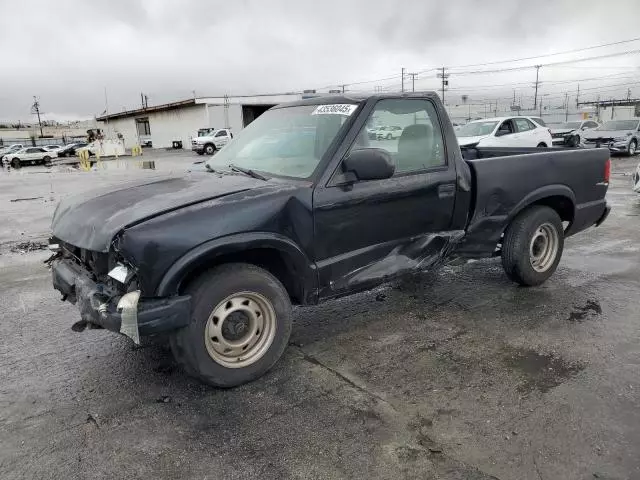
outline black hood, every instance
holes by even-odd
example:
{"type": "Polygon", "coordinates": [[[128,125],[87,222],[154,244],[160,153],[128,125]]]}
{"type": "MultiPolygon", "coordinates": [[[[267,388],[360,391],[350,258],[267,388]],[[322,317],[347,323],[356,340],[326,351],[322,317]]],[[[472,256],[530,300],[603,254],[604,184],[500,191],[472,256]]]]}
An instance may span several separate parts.
{"type": "Polygon", "coordinates": [[[149,183],[135,182],[120,186],[114,192],[113,187],[66,198],[59,203],[52,220],[52,230],[55,237],[74,246],[94,251],[107,252],[114,236],[123,229],[171,211],[216,198],[256,188],[265,185],[265,181],[237,175],[221,175],[210,173],[204,173],[161,179],[149,183]]]}

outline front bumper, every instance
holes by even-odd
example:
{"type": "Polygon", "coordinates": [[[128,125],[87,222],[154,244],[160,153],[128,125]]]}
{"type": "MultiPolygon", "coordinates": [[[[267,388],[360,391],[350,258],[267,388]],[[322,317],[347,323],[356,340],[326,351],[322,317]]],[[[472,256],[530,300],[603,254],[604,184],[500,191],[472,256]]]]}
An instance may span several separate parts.
{"type": "MultiPolygon", "coordinates": [[[[108,287],[93,281],[86,270],[73,261],[61,258],[52,261],[52,274],[53,286],[63,294],[63,298],[78,306],[82,321],[88,324],[99,326],[111,331],[120,332],[122,323],[123,312],[118,309],[118,303],[121,297],[107,294],[108,287]]],[[[141,298],[137,305],[137,326],[140,337],[171,331],[185,326],[190,322],[191,296],[177,296],[168,298],[141,298]]]]}
{"type": "Polygon", "coordinates": [[[204,145],[200,144],[192,144],[191,149],[193,151],[200,152],[204,151],[204,145]]]}
{"type": "Polygon", "coordinates": [[[600,148],[598,147],[608,148],[611,153],[624,153],[628,152],[629,142],[618,142],[614,141],[598,142],[590,140],[584,143],[585,148],[600,148]]]}

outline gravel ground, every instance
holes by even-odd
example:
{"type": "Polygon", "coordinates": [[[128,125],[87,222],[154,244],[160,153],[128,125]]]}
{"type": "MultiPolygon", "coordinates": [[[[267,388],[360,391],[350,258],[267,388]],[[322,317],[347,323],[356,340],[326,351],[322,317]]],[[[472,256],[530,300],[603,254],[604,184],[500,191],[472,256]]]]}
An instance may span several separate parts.
{"type": "Polygon", "coordinates": [[[567,240],[563,260],[552,279],[540,288],[518,288],[506,279],[496,259],[453,266],[381,287],[374,291],[296,311],[291,345],[275,368],[261,380],[228,391],[206,387],[185,376],[161,342],[136,349],[128,339],[99,329],[74,334],[69,327],[79,318],[76,309],[52,290],[40,243],[45,238],[54,206],[62,196],[101,185],[115,185],[131,176],[153,177],[187,169],[196,155],[154,154],[157,171],[136,169],[132,159],[99,172],[77,172],[64,167],[51,172],[38,166],[0,175],[0,479],[160,478],[167,479],[261,478],[508,479],[640,479],[640,318],[637,299],[640,288],[640,198],[630,191],[630,175],[637,159],[614,159],[614,175],[608,197],[614,209],[604,225],[567,240]]]}

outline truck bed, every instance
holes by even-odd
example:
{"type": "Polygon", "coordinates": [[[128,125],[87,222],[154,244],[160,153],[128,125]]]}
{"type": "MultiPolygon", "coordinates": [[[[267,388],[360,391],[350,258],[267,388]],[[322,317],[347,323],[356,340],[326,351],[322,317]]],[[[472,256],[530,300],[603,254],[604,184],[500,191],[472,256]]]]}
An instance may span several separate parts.
{"type": "Polygon", "coordinates": [[[607,186],[605,179],[605,171],[609,156],[608,149],[581,149],[569,150],[563,149],[485,148],[463,149],[463,156],[470,169],[474,194],[465,236],[459,246],[458,253],[467,256],[480,257],[493,255],[507,225],[522,209],[535,203],[552,205],[560,211],[562,220],[566,222],[565,236],[570,236],[594,224],[605,212],[606,206],[605,197],[607,186]]]}

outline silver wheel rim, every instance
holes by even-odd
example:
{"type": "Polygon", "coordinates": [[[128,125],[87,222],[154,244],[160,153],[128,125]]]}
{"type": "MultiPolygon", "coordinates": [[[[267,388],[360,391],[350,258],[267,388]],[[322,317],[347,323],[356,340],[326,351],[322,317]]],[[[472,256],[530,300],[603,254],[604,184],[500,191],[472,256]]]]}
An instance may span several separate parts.
{"type": "Polygon", "coordinates": [[[208,154],[212,154],[213,152],[213,147],[209,146],[207,146],[206,149],[206,153],[208,154]]]}
{"type": "Polygon", "coordinates": [[[266,297],[254,292],[239,292],[227,297],[216,306],[209,317],[205,329],[205,345],[210,356],[217,363],[228,368],[239,368],[246,367],[258,361],[268,350],[272,344],[275,337],[276,325],[276,315],[273,305],[266,297]]]}
{"type": "Polygon", "coordinates": [[[629,148],[629,153],[634,156],[636,147],[634,143],[634,142],[631,142],[629,148]]]}
{"type": "Polygon", "coordinates": [[[545,272],[552,266],[556,258],[559,246],[559,235],[555,227],[548,223],[544,223],[535,231],[530,243],[530,262],[533,269],[538,272],[545,272]]]}

